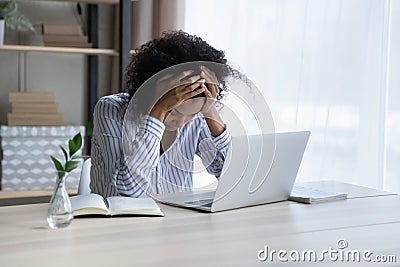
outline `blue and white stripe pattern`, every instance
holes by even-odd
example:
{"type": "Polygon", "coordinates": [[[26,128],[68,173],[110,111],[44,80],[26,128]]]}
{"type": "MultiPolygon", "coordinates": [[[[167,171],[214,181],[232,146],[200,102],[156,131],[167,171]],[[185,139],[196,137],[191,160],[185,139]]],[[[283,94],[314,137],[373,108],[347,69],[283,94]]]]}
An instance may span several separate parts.
{"type": "Polygon", "coordinates": [[[129,152],[124,155],[122,145],[122,134],[124,114],[128,104],[121,94],[116,94],[101,98],[95,107],[94,116],[94,125],[92,143],[91,191],[106,197],[118,195],[137,197],[155,193],[167,193],[191,190],[193,185],[192,177],[194,156],[198,155],[209,173],[219,178],[229,144],[231,138],[227,130],[217,137],[212,137],[204,117],[200,113],[193,119],[185,124],[183,128],[179,130],[175,141],[168,150],[160,156],[160,143],[165,128],[164,124],[154,117],[147,116],[141,121],[136,134],[129,145],[129,152]]]}

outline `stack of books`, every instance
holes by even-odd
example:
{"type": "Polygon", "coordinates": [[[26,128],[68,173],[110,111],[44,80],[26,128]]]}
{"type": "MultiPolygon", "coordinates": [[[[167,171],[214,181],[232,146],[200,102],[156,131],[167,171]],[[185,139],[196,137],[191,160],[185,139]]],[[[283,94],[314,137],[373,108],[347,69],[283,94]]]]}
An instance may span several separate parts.
{"type": "Polygon", "coordinates": [[[8,126],[60,126],[64,125],[63,114],[58,112],[58,106],[55,101],[54,93],[50,92],[10,92],[8,96],[10,104],[11,104],[12,112],[8,114],[8,126]]]}
{"type": "Polygon", "coordinates": [[[43,24],[43,41],[45,46],[68,47],[91,48],[92,44],[88,42],[88,37],[84,35],[80,26],[78,25],[55,25],[43,24]]]}

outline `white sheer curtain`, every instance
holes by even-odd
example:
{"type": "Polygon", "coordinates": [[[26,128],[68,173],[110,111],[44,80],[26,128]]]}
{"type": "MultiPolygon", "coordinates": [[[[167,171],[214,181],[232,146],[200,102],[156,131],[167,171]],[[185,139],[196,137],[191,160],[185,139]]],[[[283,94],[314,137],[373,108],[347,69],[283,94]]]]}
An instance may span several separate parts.
{"type": "Polygon", "coordinates": [[[201,37],[217,48],[226,51],[227,58],[253,81],[265,96],[270,105],[278,131],[309,129],[312,133],[298,176],[298,180],[336,180],[400,192],[400,78],[400,20],[400,0],[201,0],[186,0],[185,17],[185,30],[201,37]]]}

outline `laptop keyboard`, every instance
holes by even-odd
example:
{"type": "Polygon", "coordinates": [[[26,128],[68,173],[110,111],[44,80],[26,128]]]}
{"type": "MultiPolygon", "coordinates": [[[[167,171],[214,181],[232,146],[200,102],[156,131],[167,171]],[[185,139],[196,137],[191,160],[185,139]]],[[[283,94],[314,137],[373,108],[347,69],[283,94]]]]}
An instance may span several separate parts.
{"type": "Polygon", "coordinates": [[[197,206],[210,207],[211,207],[213,200],[214,199],[202,199],[200,200],[190,201],[186,201],[185,203],[197,206]]]}

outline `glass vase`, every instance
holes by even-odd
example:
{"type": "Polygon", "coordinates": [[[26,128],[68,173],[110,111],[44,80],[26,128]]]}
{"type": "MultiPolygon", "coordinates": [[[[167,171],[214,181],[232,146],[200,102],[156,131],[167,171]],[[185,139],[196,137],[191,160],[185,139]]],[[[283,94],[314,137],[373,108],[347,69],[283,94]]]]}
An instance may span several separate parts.
{"type": "Polygon", "coordinates": [[[4,45],[4,41],[5,29],[5,20],[0,18],[0,45],[4,45]]]}
{"type": "Polygon", "coordinates": [[[66,189],[65,182],[69,174],[68,172],[58,172],[54,189],[53,193],[51,197],[50,202],[48,207],[47,218],[48,225],[53,229],[65,228],[70,225],[73,219],[73,215],[72,212],[70,199],[68,193],[66,189]]]}

